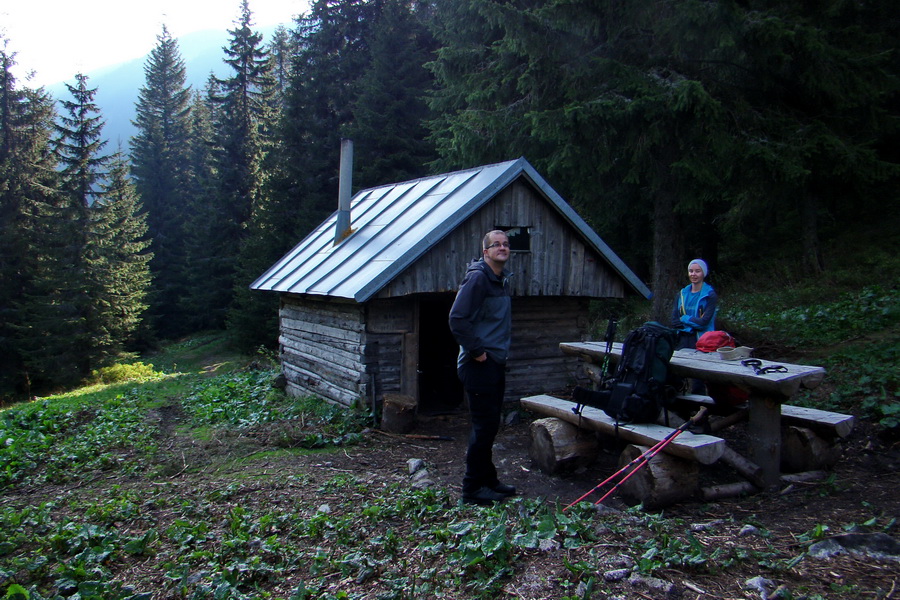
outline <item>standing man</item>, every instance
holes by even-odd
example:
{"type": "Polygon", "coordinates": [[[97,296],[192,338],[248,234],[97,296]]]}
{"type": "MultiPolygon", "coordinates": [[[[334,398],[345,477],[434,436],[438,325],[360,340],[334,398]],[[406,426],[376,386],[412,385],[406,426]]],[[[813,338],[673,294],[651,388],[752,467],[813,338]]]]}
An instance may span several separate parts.
{"type": "Polygon", "coordinates": [[[485,504],[501,501],[516,493],[513,486],[499,482],[492,457],[492,447],[500,425],[501,411],[505,390],[505,367],[511,342],[511,300],[507,283],[511,274],[505,267],[510,255],[509,239],[504,231],[494,230],[485,235],[482,242],[483,258],[470,264],[449,314],[449,326],[460,347],[458,362],[458,373],[468,397],[472,427],[466,457],[466,470],[462,487],[462,499],[464,503],[485,504]]]}

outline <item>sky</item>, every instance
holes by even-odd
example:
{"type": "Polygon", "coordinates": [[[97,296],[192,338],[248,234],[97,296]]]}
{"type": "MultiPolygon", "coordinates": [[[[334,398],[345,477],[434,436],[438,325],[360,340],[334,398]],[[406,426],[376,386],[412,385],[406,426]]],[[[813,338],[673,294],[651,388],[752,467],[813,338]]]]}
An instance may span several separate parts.
{"type": "MultiPolygon", "coordinates": [[[[13,72],[19,85],[35,88],[73,79],[76,73],[90,73],[96,69],[121,63],[147,55],[154,47],[164,24],[175,39],[191,32],[212,29],[223,30],[232,28],[240,13],[241,0],[0,0],[0,37],[6,36],[6,52],[15,52],[17,65],[13,72]]],[[[308,10],[308,0],[248,0],[255,27],[263,27],[282,23],[289,27],[295,15],[308,10]]]]}

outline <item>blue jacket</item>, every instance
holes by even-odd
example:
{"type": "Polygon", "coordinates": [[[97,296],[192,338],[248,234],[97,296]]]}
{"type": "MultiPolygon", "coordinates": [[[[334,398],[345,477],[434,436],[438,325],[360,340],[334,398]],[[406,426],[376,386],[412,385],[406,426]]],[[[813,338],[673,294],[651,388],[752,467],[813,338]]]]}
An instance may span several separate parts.
{"type": "Polygon", "coordinates": [[[680,291],[676,299],[672,314],[672,327],[687,333],[694,332],[698,338],[704,333],[715,329],[715,319],[718,299],[715,290],[708,284],[704,282],[699,293],[699,299],[696,306],[692,310],[688,308],[692,285],[688,285],[680,291]]]}
{"type": "Polygon", "coordinates": [[[496,275],[487,263],[479,259],[469,265],[449,314],[449,327],[460,347],[458,367],[485,353],[499,364],[505,364],[508,357],[511,339],[511,302],[508,283],[511,273],[504,269],[500,276],[496,275]]]}

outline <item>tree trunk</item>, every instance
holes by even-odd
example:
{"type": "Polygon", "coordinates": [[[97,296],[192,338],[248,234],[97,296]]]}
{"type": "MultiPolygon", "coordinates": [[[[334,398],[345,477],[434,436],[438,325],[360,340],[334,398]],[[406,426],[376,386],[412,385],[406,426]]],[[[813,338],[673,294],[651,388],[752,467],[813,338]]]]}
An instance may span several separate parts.
{"type": "Polygon", "coordinates": [[[678,218],[674,210],[675,202],[674,185],[664,185],[655,195],[653,205],[653,299],[652,311],[653,318],[668,326],[674,296],[676,292],[686,280],[687,266],[683,254],[684,244],[683,235],[678,218]]]}
{"type": "Polygon", "coordinates": [[[801,237],[804,268],[808,273],[817,275],[824,272],[824,264],[818,234],[818,200],[816,195],[810,192],[802,195],[800,211],[801,225],[801,237]]]}

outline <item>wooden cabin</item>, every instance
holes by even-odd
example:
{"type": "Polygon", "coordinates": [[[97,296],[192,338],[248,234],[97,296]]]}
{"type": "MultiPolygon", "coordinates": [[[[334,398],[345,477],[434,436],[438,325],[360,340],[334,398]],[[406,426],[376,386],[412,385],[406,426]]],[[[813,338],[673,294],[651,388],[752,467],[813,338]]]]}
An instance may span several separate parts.
{"type": "Polygon", "coordinates": [[[481,256],[481,239],[486,232],[500,228],[508,233],[511,245],[513,336],[507,381],[507,400],[558,390],[572,383],[576,360],[561,353],[559,342],[584,339],[588,325],[588,304],[591,299],[618,298],[635,293],[649,298],[650,291],[526,161],[522,159],[363,190],[257,279],[250,288],[280,293],[280,356],[289,394],[314,395],[349,406],[360,403],[378,405],[387,393],[413,397],[421,414],[451,411],[463,404],[464,394],[456,375],[457,345],[448,328],[448,313],[469,262],[481,256]]]}

